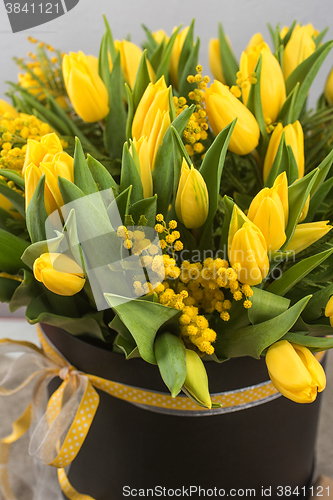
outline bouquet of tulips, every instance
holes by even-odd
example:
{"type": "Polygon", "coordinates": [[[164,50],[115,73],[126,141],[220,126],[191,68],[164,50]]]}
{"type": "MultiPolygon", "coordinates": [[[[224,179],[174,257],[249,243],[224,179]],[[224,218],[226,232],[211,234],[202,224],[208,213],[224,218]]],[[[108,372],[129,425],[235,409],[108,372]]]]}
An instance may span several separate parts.
{"type": "Polygon", "coordinates": [[[52,324],[129,358],[139,357],[157,366],[173,398],[182,390],[200,406],[212,407],[204,361],[221,362],[240,356],[265,357],[272,383],[281,393],[295,402],[312,402],[325,386],[325,373],[313,353],[333,347],[333,247],[332,243],[333,193],[333,71],[315,109],[307,110],[307,99],[312,82],[333,44],[322,40],[326,32],[318,33],[311,25],[270,28],[273,42],[272,50],[259,32],[251,38],[238,63],[221,25],[218,38],[209,43],[209,62],[215,79],[212,84],[198,62],[199,40],[194,40],[194,21],[188,28],[177,27],[170,36],[162,31],[152,32],[145,26],[146,39],[141,48],[127,40],[114,40],[108,22],[101,43],[99,57],[77,53],[64,54],[32,38],[37,53],[30,53],[28,61],[16,59],[21,71],[18,82],[9,84],[11,103],[0,101],[0,301],[8,302],[11,312],[24,306],[29,323],[52,324]]]}

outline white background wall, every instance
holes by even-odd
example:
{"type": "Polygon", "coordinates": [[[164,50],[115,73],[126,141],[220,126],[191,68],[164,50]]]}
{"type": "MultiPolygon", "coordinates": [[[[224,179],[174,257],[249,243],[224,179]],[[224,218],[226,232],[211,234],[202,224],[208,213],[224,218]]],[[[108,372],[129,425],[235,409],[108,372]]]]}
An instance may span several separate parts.
{"type": "MultiPolygon", "coordinates": [[[[311,22],[319,31],[329,25],[330,29],[324,41],[333,38],[333,0],[206,0],[205,2],[197,0],[80,0],[78,5],[71,11],[57,19],[34,29],[16,34],[12,34],[6,13],[4,3],[0,0],[0,98],[4,95],[6,88],[4,80],[16,80],[17,69],[12,59],[13,55],[22,56],[32,47],[26,40],[28,34],[52,44],[64,52],[81,50],[87,53],[98,55],[99,43],[104,29],[102,14],[107,15],[115,38],[124,38],[131,32],[133,42],[140,44],[144,36],[141,23],[146,24],[152,31],[162,28],[170,34],[174,26],[183,23],[187,26],[194,16],[196,20],[196,35],[201,37],[200,63],[204,65],[204,72],[208,72],[207,50],[209,39],[217,36],[217,24],[220,20],[231,40],[235,53],[238,58],[254,32],[261,31],[267,41],[270,41],[266,23],[288,25],[295,19],[304,24],[311,22]]],[[[329,70],[333,64],[333,50],[316,80],[311,102],[315,102],[315,98],[320,93],[329,70]]]]}

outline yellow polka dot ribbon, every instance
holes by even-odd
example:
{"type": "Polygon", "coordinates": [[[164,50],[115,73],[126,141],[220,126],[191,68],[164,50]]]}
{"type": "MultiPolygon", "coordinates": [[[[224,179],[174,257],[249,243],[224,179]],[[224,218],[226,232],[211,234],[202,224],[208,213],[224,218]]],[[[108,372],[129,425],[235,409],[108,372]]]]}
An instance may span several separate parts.
{"type": "MultiPolygon", "coordinates": [[[[167,394],[126,385],[77,371],[54,347],[38,327],[38,333],[42,349],[28,342],[19,342],[6,339],[0,340],[0,355],[19,352],[24,354],[19,358],[15,357],[3,381],[0,381],[0,395],[7,396],[17,393],[35,378],[33,399],[21,416],[14,422],[12,433],[0,441],[0,490],[6,500],[17,500],[11,488],[8,464],[11,444],[19,440],[28,430],[35,415],[43,415],[38,421],[30,438],[29,451],[30,455],[39,458],[46,464],[57,468],[60,487],[70,500],[95,500],[91,497],[77,492],[68,481],[65,469],[75,458],[79,452],[89,431],[99,404],[99,397],[96,388],[112,396],[147,410],[181,416],[203,416],[240,410],[263,403],[281,396],[270,381],[237,390],[212,395],[212,403],[219,403],[222,407],[209,410],[198,406],[185,395],[174,398],[167,394]],[[63,380],[60,386],[49,399],[45,409],[41,411],[42,403],[50,382],[55,376],[63,380]]],[[[324,353],[319,353],[320,358],[324,353]]]]}

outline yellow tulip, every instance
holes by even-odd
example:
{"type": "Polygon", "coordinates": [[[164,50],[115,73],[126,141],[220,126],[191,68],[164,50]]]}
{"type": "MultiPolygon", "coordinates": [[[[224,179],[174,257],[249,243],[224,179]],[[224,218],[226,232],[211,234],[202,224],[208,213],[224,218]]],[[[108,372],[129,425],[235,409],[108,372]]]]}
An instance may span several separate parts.
{"type": "Polygon", "coordinates": [[[285,340],[281,340],[269,347],[266,356],[266,362],[269,375],[273,384],[280,393],[292,401],[300,403],[311,403],[317,398],[317,392],[321,392],[325,389],[326,383],[326,378],[325,373],[321,365],[316,359],[308,348],[297,344],[291,343],[285,340]]]}
{"type": "Polygon", "coordinates": [[[140,140],[133,139],[133,142],[130,147],[130,152],[135,160],[136,156],[134,150],[134,148],[136,152],[139,165],[139,171],[143,188],[144,198],[152,197],[153,193],[153,186],[151,170],[151,166],[149,158],[149,146],[147,137],[141,137],[140,140]]]}
{"type": "Polygon", "coordinates": [[[258,32],[252,36],[244,52],[247,53],[248,53],[255,47],[263,43],[265,43],[263,38],[262,34],[258,32]]]}
{"type": "Polygon", "coordinates": [[[206,184],[200,172],[192,166],[190,168],[184,158],[183,160],[180,178],[176,197],[175,208],[178,219],[189,229],[201,227],[207,219],[209,207],[209,197],[206,184]]]}
{"type": "MultiPolygon", "coordinates": [[[[130,88],[133,89],[137,73],[140,63],[143,52],[138,46],[131,42],[126,40],[119,41],[118,39],[114,42],[116,50],[120,52],[121,62],[122,69],[124,74],[125,78],[129,84],[130,88]]],[[[147,61],[148,70],[151,81],[155,81],[155,73],[149,61],[147,61]]]]}
{"type": "Polygon", "coordinates": [[[253,200],[249,208],[248,217],[260,230],[266,241],[268,250],[273,252],[279,250],[285,241],[286,237],[285,230],[287,225],[289,212],[288,201],[288,183],[286,173],[282,172],[276,179],[272,188],[265,188],[260,191],[253,200]]]}
{"type": "Polygon", "coordinates": [[[81,291],[85,283],[85,277],[83,271],[76,261],[64,254],[54,253],[43,253],[34,263],[33,270],[36,280],[43,283],[47,289],[56,294],[64,296],[72,296],[81,291]]]}
{"type": "Polygon", "coordinates": [[[228,249],[229,261],[232,266],[239,266],[238,279],[243,283],[251,286],[260,284],[267,275],[269,270],[269,262],[267,254],[267,245],[264,237],[259,228],[254,224],[243,214],[235,204],[230,224],[228,240],[228,249]]]}
{"type": "Polygon", "coordinates": [[[329,300],[326,306],[325,311],[325,316],[329,318],[331,326],[333,327],[333,295],[329,300]]]}
{"type": "Polygon", "coordinates": [[[166,34],[164,30],[161,29],[154,32],[152,32],[152,35],[155,40],[158,43],[156,44],[161,44],[164,39],[166,44],[167,42],[168,44],[169,38],[167,34],[166,34]]]}
{"type": "Polygon", "coordinates": [[[316,50],[316,45],[313,39],[313,35],[316,33],[312,25],[310,24],[306,26],[301,26],[297,25],[294,29],[290,38],[284,49],[282,64],[283,72],[286,81],[295,68],[311,55],[316,50]]]}
{"type": "Polygon", "coordinates": [[[292,237],[285,251],[293,251],[294,253],[298,253],[305,249],[317,241],[324,236],[331,230],[333,226],[328,225],[329,221],[319,221],[315,222],[298,224],[292,237]]]}
{"type": "Polygon", "coordinates": [[[135,113],[132,125],[132,137],[138,141],[142,137],[146,136],[148,141],[149,159],[152,171],[153,170],[157,151],[170,124],[169,105],[169,94],[170,90],[166,86],[164,77],[161,77],[156,84],[149,84],[142,97],[135,113]]]}
{"type": "Polygon", "coordinates": [[[299,121],[297,121],[284,127],[281,123],[278,123],[271,135],[264,162],[264,166],[263,177],[265,181],[273,164],[283,133],[284,131],[286,144],[291,146],[296,162],[298,166],[299,178],[302,178],[304,174],[304,136],[302,127],[299,121]]]}
{"type": "Polygon", "coordinates": [[[46,158],[50,158],[49,154],[53,157],[56,153],[64,151],[59,138],[55,133],[51,133],[46,135],[41,138],[40,142],[32,139],[28,139],[24,165],[22,171],[22,175],[25,175],[26,167],[31,163],[35,164],[38,167],[43,160],[44,162],[46,158]]]}
{"type": "Polygon", "coordinates": [[[240,69],[241,77],[244,81],[242,88],[243,101],[246,106],[251,87],[250,79],[251,75],[254,71],[260,55],[262,59],[261,70],[261,100],[264,118],[266,123],[271,123],[275,122],[286,98],[286,93],[285,84],[281,68],[277,60],[266,43],[261,43],[260,45],[254,46],[246,52],[243,52],[240,61],[240,69]]]}
{"type": "Polygon", "coordinates": [[[330,106],[333,106],[333,67],[327,79],[324,92],[324,95],[327,101],[330,106]]]}
{"type": "Polygon", "coordinates": [[[252,113],[247,109],[245,105],[236,98],[225,85],[215,80],[213,84],[206,90],[205,95],[206,110],[209,122],[214,133],[216,135],[228,125],[237,117],[237,121],[229,143],[229,150],[240,155],[244,155],[249,153],[256,148],[259,142],[260,132],[258,124],[252,113]]]}
{"type": "Polygon", "coordinates": [[[18,117],[19,115],[18,111],[11,105],[6,101],[1,99],[0,100],[0,115],[4,115],[7,113],[13,117],[18,117]]]}
{"type": "Polygon", "coordinates": [[[215,79],[225,84],[227,83],[224,76],[220,50],[220,46],[219,39],[210,39],[209,46],[209,62],[210,68],[215,79]]]}
{"type": "Polygon", "coordinates": [[[204,365],[201,359],[195,351],[186,348],[186,366],[187,370],[186,377],[184,383],[184,387],[185,391],[195,399],[203,406],[210,409],[212,405],[211,399],[208,386],[208,379],[206,370],[204,365]]]}
{"type": "Polygon", "coordinates": [[[179,60],[184,43],[190,27],[186,27],[177,35],[172,49],[169,67],[170,76],[172,85],[178,90],[178,70],[179,60]]]}
{"type": "Polygon", "coordinates": [[[62,66],[65,85],[70,100],[76,113],[86,122],[96,122],[105,118],[109,111],[109,97],[108,92],[96,69],[95,64],[91,62],[89,58],[81,51],[78,53],[72,53],[64,56],[62,66]]]}

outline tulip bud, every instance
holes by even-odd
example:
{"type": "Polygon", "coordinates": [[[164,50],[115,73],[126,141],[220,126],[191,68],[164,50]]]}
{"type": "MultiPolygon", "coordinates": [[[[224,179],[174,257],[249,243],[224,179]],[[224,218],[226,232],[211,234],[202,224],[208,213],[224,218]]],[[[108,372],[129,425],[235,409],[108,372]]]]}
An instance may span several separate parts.
{"type": "Polygon", "coordinates": [[[96,69],[95,65],[90,60],[81,50],[78,54],[74,53],[64,56],[62,66],[65,85],[70,100],[76,113],[85,121],[90,123],[102,120],[109,112],[109,96],[106,88],[96,69]]]}
{"type": "Polygon", "coordinates": [[[19,116],[19,114],[17,110],[5,100],[0,99],[0,115],[4,115],[8,113],[10,115],[15,118],[19,116]]]}
{"type": "Polygon", "coordinates": [[[298,253],[305,249],[317,241],[324,236],[331,230],[333,226],[327,225],[329,221],[319,221],[315,222],[298,224],[292,237],[285,251],[293,251],[294,253],[298,253]]]}
{"type": "Polygon", "coordinates": [[[289,209],[288,206],[288,183],[286,173],[282,172],[276,179],[272,188],[265,188],[260,191],[253,200],[249,208],[248,217],[260,230],[265,238],[268,250],[273,252],[280,249],[286,239],[285,229],[287,225],[289,209]]]}
{"type": "Polygon", "coordinates": [[[215,80],[213,84],[206,90],[205,95],[206,110],[209,122],[214,133],[216,135],[228,125],[237,117],[237,121],[235,127],[231,136],[228,149],[233,152],[239,155],[246,155],[256,148],[259,142],[260,132],[258,124],[252,113],[247,109],[245,105],[236,98],[230,91],[228,87],[215,80]]]}
{"type": "Polygon", "coordinates": [[[153,186],[151,170],[151,166],[149,158],[149,148],[148,139],[145,137],[141,137],[139,141],[134,138],[129,150],[135,161],[137,158],[138,165],[137,165],[141,178],[143,188],[144,198],[152,197],[153,193],[153,186]]]}
{"type": "MultiPolygon", "coordinates": [[[[138,46],[131,42],[127,40],[115,40],[114,44],[116,49],[116,50],[120,52],[121,62],[121,66],[126,80],[129,84],[130,88],[133,89],[135,82],[137,73],[140,63],[143,52],[138,46]]],[[[149,74],[151,81],[155,81],[155,73],[149,61],[147,61],[147,65],[149,74]]]]}
{"type": "Polygon", "coordinates": [[[200,172],[192,166],[190,168],[184,158],[183,160],[181,172],[176,198],[175,208],[178,219],[189,229],[201,227],[207,219],[209,207],[209,197],[206,184],[200,172]]]}
{"type": "Polygon", "coordinates": [[[264,237],[259,228],[252,223],[239,208],[235,204],[230,222],[228,240],[228,249],[229,261],[231,265],[239,268],[238,273],[238,280],[243,283],[251,286],[260,284],[267,275],[269,270],[269,262],[267,254],[267,245],[264,237]]]}
{"type": "Polygon", "coordinates": [[[64,254],[54,253],[44,253],[34,262],[33,269],[34,275],[37,281],[41,282],[45,285],[47,289],[56,294],[64,296],[72,296],[81,291],[85,283],[84,273],[80,266],[76,262],[76,261],[64,254]]]}
{"type": "Polygon", "coordinates": [[[157,44],[161,44],[163,40],[164,40],[166,44],[168,43],[169,39],[168,35],[166,34],[164,30],[161,29],[154,32],[152,32],[152,35],[157,44]]]}
{"type": "Polygon", "coordinates": [[[246,106],[251,87],[251,75],[254,71],[260,55],[262,59],[261,70],[261,87],[260,91],[263,114],[266,123],[271,123],[275,122],[286,98],[286,93],[285,84],[281,68],[277,60],[266,43],[261,43],[260,45],[254,46],[246,52],[243,51],[240,62],[240,72],[244,80],[242,87],[243,102],[246,106]]]}
{"type": "Polygon", "coordinates": [[[333,295],[329,300],[326,306],[325,311],[325,316],[329,318],[331,326],[333,327],[333,295]]]}
{"type": "Polygon", "coordinates": [[[285,340],[281,340],[270,346],[266,355],[266,363],[269,375],[273,384],[280,393],[292,401],[300,403],[311,403],[317,398],[317,392],[321,392],[325,389],[326,383],[326,378],[325,373],[321,365],[313,355],[309,349],[303,346],[289,342],[285,340]]]}
{"type": "Polygon", "coordinates": [[[273,132],[270,138],[264,162],[264,168],[263,177],[265,181],[273,164],[283,133],[284,131],[286,144],[291,146],[296,162],[298,166],[299,178],[302,178],[304,174],[304,136],[302,127],[299,121],[297,121],[284,127],[281,123],[278,123],[273,132]]]}
{"type": "Polygon", "coordinates": [[[308,213],[310,202],[310,194],[307,198],[305,203],[300,217],[298,221],[298,223],[299,223],[303,222],[306,218],[308,213]]]}
{"type": "Polygon", "coordinates": [[[192,350],[186,349],[186,367],[187,371],[184,386],[185,391],[189,393],[196,400],[203,406],[210,409],[212,406],[208,385],[208,379],[205,367],[201,359],[196,352],[192,350]]]}
{"type": "Polygon", "coordinates": [[[263,38],[262,34],[258,32],[252,36],[244,52],[247,53],[248,53],[255,47],[256,47],[261,44],[265,43],[263,38]]]}
{"type": "Polygon", "coordinates": [[[225,84],[227,83],[224,76],[220,50],[220,44],[219,39],[210,39],[209,46],[209,62],[210,68],[215,79],[225,84]]]}
{"type": "Polygon", "coordinates": [[[298,65],[299,65],[315,51],[316,45],[312,37],[315,32],[314,27],[310,24],[306,26],[301,26],[297,25],[294,29],[290,38],[284,49],[282,64],[283,72],[285,80],[286,80],[298,65]]]}
{"type": "Polygon", "coordinates": [[[42,161],[49,161],[50,154],[52,158],[56,153],[64,151],[59,138],[55,133],[51,133],[46,135],[41,138],[40,142],[32,139],[28,139],[24,165],[22,171],[22,175],[25,175],[26,168],[31,162],[38,167],[42,161]]]}
{"type": "Polygon", "coordinates": [[[329,106],[333,106],[333,67],[327,79],[325,87],[324,94],[325,98],[329,105],[329,106]]]}
{"type": "Polygon", "coordinates": [[[174,88],[178,90],[178,69],[179,61],[182,49],[190,27],[186,27],[177,35],[172,49],[169,67],[170,76],[171,78],[171,82],[174,88]]]}

